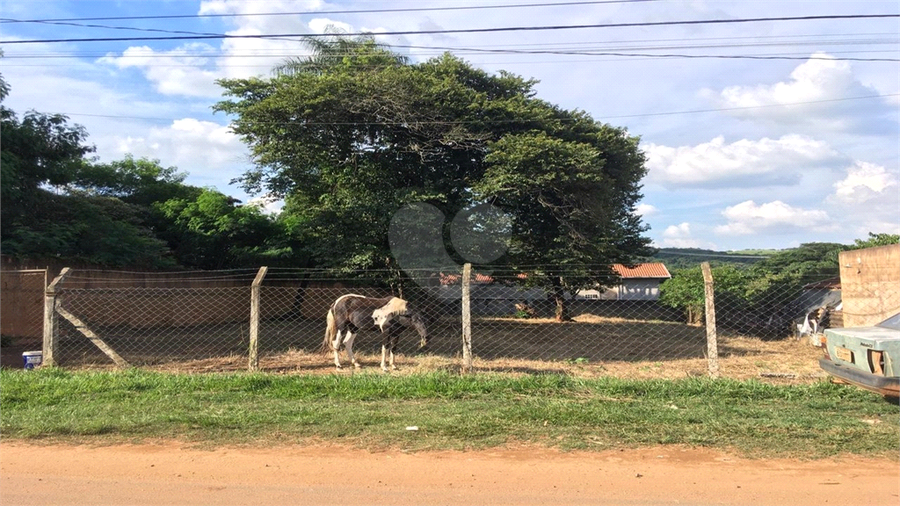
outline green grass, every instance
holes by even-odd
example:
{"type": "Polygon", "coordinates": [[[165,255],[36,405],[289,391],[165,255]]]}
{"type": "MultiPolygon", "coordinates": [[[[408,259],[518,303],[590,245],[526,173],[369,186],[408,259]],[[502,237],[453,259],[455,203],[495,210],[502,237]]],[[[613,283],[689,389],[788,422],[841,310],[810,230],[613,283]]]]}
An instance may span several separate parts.
{"type": "Polygon", "coordinates": [[[515,444],[530,444],[570,449],[604,449],[669,444],[716,448],[749,456],[819,458],[846,453],[877,457],[896,456],[900,430],[899,408],[870,392],[824,382],[795,386],[776,386],[755,381],[697,378],[678,380],[581,379],[553,374],[518,377],[482,374],[463,376],[446,373],[400,376],[367,373],[354,375],[194,374],[168,374],[134,370],[122,372],[74,372],[54,369],[0,371],[0,432],[7,439],[110,443],[173,439],[204,445],[273,445],[331,441],[367,448],[395,447],[409,450],[486,448],[515,444]],[[406,426],[419,426],[419,431],[407,431],[406,426]]]}

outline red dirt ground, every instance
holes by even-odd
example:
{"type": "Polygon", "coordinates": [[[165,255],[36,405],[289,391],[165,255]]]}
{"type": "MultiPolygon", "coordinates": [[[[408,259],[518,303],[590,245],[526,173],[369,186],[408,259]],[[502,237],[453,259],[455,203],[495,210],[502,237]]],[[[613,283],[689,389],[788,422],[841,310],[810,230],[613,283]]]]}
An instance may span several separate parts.
{"type": "Polygon", "coordinates": [[[414,505],[425,504],[459,505],[681,504],[704,505],[900,505],[900,467],[896,460],[843,457],[832,460],[801,461],[784,459],[748,460],[713,451],[668,447],[591,453],[529,448],[467,452],[434,452],[366,451],[336,446],[198,449],[170,442],[151,445],[105,447],[41,445],[4,441],[0,446],[0,505],[250,505],[311,504],[334,505],[414,505]]]}

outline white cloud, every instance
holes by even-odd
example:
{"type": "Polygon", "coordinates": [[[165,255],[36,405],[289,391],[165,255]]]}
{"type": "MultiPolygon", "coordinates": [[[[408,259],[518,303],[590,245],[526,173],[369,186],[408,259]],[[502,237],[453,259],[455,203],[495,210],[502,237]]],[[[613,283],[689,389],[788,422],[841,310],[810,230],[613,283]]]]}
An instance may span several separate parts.
{"type": "Polygon", "coordinates": [[[309,23],[309,27],[316,33],[325,33],[326,30],[333,29],[349,33],[353,32],[353,27],[349,24],[325,18],[314,18],[309,23]]]}
{"type": "Polygon", "coordinates": [[[284,200],[280,198],[269,195],[262,195],[249,199],[245,205],[247,206],[259,208],[263,213],[270,214],[278,214],[283,210],[284,200]]]}
{"type": "Polygon", "coordinates": [[[890,173],[882,166],[864,162],[858,162],[847,170],[847,176],[843,179],[834,183],[835,192],[833,198],[843,203],[850,204],[858,204],[867,202],[889,192],[896,198],[898,190],[898,178],[896,174],[890,173]]]}
{"type": "Polygon", "coordinates": [[[794,207],[781,201],[775,201],[757,205],[753,200],[749,200],[727,208],[721,213],[729,222],[725,225],[714,228],[717,233],[727,235],[774,234],[783,234],[795,231],[825,230],[833,228],[832,220],[825,211],[817,210],[810,210],[794,207]]]}
{"type": "Polygon", "coordinates": [[[670,239],[681,239],[690,236],[690,223],[684,222],[678,225],[669,225],[663,233],[663,237],[670,239]]]}
{"type": "MultiPolygon", "coordinates": [[[[237,2],[221,0],[205,0],[200,4],[199,14],[239,14],[243,16],[222,19],[233,24],[233,28],[225,34],[245,36],[266,34],[311,33],[315,32],[300,15],[286,15],[292,12],[313,12],[322,9],[327,4],[317,0],[298,1],[288,0],[270,0],[263,2],[237,2]],[[253,14],[272,13],[282,13],[276,16],[260,16],[253,14]]],[[[250,37],[227,39],[223,40],[219,49],[221,54],[216,63],[221,77],[230,78],[244,78],[261,75],[270,75],[272,68],[283,63],[289,58],[306,56],[310,52],[300,37],[270,38],[263,39],[250,37]]]]}
{"type": "Polygon", "coordinates": [[[786,135],[778,139],[765,138],[755,141],[744,139],[726,145],[723,135],[719,136],[706,143],[693,146],[670,147],[651,143],[643,148],[647,156],[648,180],[670,188],[681,187],[746,187],[776,185],[792,185],[798,183],[804,170],[822,166],[837,159],[839,155],[824,142],[800,135],[786,135]]]}
{"type": "Polygon", "coordinates": [[[110,139],[116,146],[112,149],[122,155],[130,153],[137,157],[146,157],[160,159],[166,165],[173,165],[190,174],[189,183],[204,186],[219,186],[242,173],[242,166],[247,160],[246,149],[238,137],[231,132],[228,127],[205,121],[201,121],[191,118],[183,118],[175,121],[167,127],[149,129],[147,135],[142,137],[123,136],[110,139]]]}
{"type": "Polygon", "coordinates": [[[868,130],[874,133],[885,130],[886,125],[881,123],[889,119],[884,109],[890,99],[847,100],[862,97],[876,97],[880,91],[860,82],[854,74],[849,62],[835,59],[825,53],[816,53],[807,61],[795,68],[790,75],[790,79],[772,84],[761,84],[753,86],[729,86],[717,93],[708,89],[701,90],[701,96],[711,100],[726,113],[735,117],[761,121],[784,128],[790,128],[804,125],[817,131],[831,131],[868,130]],[[879,118],[877,128],[873,123],[875,118],[879,118]]]}
{"type": "Polygon", "coordinates": [[[725,88],[720,95],[723,105],[731,107],[755,107],[771,105],[788,105],[805,102],[845,98],[848,94],[871,92],[854,79],[849,62],[835,60],[823,53],[815,53],[813,58],[795,68],[790,75],[790,80],[786,82],[779,82],[773,85],[760,85],[752,87],[736,86],[725,88]]]}
{"type": "Polygon", "coordinates": [[[716,247],[713,243],[699,239],[693,237],[691,225],[687,221],[676,225],[670,225],[663,231],[661,243],[656,245],[658,247],[683,248],[692,248],[715,249],[716,247]]]}
{"type": "Polygon", "coordinates": [[[210,56],[217,52],[213,47],[202,43],[191,43],[170,51],[156,51],[147,46],[131,47],[125,50],[120,57],[110,54],[102,58],[97,62],[113,65],[121,69],[128,68],[139,68],[149,81],[153,83],[157,91],[164,95],[177,95],[195,97],[217,97],[221,95],[221,89],[214,83],[219,76],[217,71],[209,66],[214,62],[210,56]]]}
{"type": "Polygon", "coordinates": [[[900,233],[900,222],[898,218],[900,211],[900,176],[895,168],[893,172],[880,165],[858,161],[846,169],[846,177],[833,183],[834,193],[828,196],[825,201],[835,213],[841,215],[842,225],[846,230],[852,230],[855,238],[865,238],[868,232],[900,233]]]}
{"type": "MultiPolygon", "coordinates": [[[[190,43],[170,51],[158,51],[146,46],[128,48],[119,56],[110,54],[100,60],[101,63],[112,64],[119,68],[139,68],[160,94],[214,98],[220,97],[222,90],[214,81],[220,78],[244,78],[259,75],[268,75],[273,67],[282,63],[289,57],[302,57],[310,52],[300,37],[268,38],[248,38],[223,39],[218,48],[204,43],[190,43]]],[[[351,29],[349,24],[323,19],[315,19],[306,24],[299,15],[255,16],[251,14],[271,13],[308,12],[321,9],[325,3],[318,1],[273,0],[265,2],[231,2],[216,0],[201,2],[199,14],[246,14],[225,20],[235,23],[234,29],[226,31],[226,35],[251,36],[267,34],[323,32],[327,24],[335,24],[338,28],[351,29]]]]}
{"type": "Polygon", "coordinates": [[[637,205],[635,209],[635,213],[645,218],[658,214],[658,209],[654,206],[646,203],[642,203],[637,205]]]}

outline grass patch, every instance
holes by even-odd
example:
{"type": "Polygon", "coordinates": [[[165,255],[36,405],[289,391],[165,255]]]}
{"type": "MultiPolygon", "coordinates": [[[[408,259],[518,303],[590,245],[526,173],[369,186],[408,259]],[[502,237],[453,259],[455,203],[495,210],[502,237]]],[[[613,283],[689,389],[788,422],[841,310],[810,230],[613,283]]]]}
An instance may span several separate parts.
{"type": "Polygon", "coordinates": [[[207,445],[275,445],[327,440],[367,448],[397,447],[409,450],[486,448],[515,444],[531,444],[571,449],[603,449],[672,444],[717,448],[750,456],[820,458],[845,453],[876,457],[896,455],[896,444],[900,437],[900,414],[896,406],[871,393],[825,382],[797,385],[771,385],[752,380],[689,378],[674,380],[634,380],[611,378],[579,378],[558,373],[520,376],[481,374],[462,376],[444,372],[398,376],[367,373],[351,375],[289,375],[237,373],[217,374],[173,374],[135,370],[120,372],[77,372],[42,368],[34,371],[0,370],[0,429],[4,438],[101,443],[131,442],[170,438],[207,445]],[[419,426],[416,432],[407,431],[406,426],[419,426]]]}

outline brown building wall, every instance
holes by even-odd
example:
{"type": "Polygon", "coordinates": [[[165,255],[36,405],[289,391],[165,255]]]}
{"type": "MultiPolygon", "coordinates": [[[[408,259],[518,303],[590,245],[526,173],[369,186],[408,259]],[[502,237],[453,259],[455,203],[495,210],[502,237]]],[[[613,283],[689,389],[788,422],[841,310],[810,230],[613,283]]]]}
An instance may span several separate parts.
{"type": "MultiPolygon", "coordinates": [[[[250,315],[252,272],[238,276],[225,272],[136,272],[103,270],[86,266],[73,266],[69,274],[58,288],[59,304],[89,326],[138,328],[222,324],[249,321],[250,315]]],[[[48,262],[22,262],[9,257],[2,257],[0,323],[2,335],[41,339],[43,334],[43,310],[46,285],[58,275],[65,265],[48,262]],[[24,269],[44,268],[40,272],[24,271],[24,269]]],[[[283,280],[272,279],[263,282],[261,293],[261,316],[263,320],[288,316],[322,320],[336,297],[350,292],[379,297],[389,295],[385,291],[361,287],[349,287],[340,282],[283,280]]]]}
{"type": "Polygon", "coordinates": [[[843,308],[844,327],[848,327],[873,325],[900,311],[900,244],[841,252],[839,257],[843,308]]]}
{"type": "Polygon", "coordinates": [[[41,338],[43,325],[43,301],[46,278],[46,270],[29,270],[27,271],[6,271],[0,272],[0,334],[13,337],[41,338]]]}

